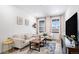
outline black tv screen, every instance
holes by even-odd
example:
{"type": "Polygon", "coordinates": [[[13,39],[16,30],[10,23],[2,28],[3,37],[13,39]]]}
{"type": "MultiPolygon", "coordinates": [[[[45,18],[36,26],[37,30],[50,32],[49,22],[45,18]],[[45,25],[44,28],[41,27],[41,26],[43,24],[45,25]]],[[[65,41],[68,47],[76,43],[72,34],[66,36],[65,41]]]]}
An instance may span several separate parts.
{"type": "Polygon", "coordinates": [[[71,35],[75,35],[75,41],[77,41],[77,14],[76,12],[73,16],[66,21],[66,35],[70,37],[71,35]]]}

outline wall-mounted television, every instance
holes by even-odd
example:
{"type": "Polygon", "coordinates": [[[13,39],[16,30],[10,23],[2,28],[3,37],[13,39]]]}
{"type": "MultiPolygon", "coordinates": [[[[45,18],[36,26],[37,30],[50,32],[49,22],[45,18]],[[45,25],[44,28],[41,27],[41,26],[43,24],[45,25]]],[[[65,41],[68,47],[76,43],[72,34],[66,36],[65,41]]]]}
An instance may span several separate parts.
{"type": "Polygon", "coordinates": [[[75,41],[78,41],[77,36],[77,13],[76,13],[66,21],[66,35],[70,37],[72,36],[70,35],[75,35],[75,41]]]}

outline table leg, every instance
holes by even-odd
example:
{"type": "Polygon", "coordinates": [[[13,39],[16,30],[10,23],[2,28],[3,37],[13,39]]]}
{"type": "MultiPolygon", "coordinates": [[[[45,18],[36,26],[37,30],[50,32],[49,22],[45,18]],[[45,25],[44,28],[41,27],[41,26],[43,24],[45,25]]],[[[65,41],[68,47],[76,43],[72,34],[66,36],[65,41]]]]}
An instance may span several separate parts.
{"type": "Polygon", "coordinates": [[[46,42],[46,38],[42,41],[45,43],[43,43],[45,47],[46,42]]]}
{"type": "Polygon", "coordinates": [[[40,51],[40,44],[42,43],[37,44],[39,45],[38,47],[39,49],[39,53],[40,51]]]}
{"type": "Polygon", "coordinates": [[[46,37],[45,39],[45,45],[46,43],[46,37]]]}
{"type": "Polygon", "coordinates": [[[29,45],[30,45],[30,51],[31,49],[31,41],[29,45]]]}

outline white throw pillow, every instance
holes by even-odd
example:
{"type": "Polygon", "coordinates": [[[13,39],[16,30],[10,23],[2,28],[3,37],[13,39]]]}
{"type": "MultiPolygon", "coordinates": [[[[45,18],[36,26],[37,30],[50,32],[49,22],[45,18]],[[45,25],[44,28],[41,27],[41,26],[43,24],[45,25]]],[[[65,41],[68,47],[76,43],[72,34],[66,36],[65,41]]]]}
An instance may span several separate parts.
{"type": "Polygon", "coordinates": [[[67,37],[65,37],[65,43],[66,47],[72,47],[72,45],[70,41],[69,41],[67,37]]]}

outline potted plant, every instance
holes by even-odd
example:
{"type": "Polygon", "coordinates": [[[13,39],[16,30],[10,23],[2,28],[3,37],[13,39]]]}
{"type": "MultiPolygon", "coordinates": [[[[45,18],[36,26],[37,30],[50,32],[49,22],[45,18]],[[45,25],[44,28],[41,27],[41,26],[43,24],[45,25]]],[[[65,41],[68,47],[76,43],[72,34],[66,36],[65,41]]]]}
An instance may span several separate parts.
{"type": "Polygon", "coordinates": [[[72,37],[75,41],[75,38],[76,40],[75,35],[71,35],[71,39],[72,37]]]}
{"type": "Polygon", "coordinates": [[[47,37],[47,33],[43,33],[44,38],[46,35],[47,37]]]}
{"type": "Polygon", "coordinates": [[[75,35],[71,35],[71,37],[74,41],[76,46],[76,36],[75,35]]]}

